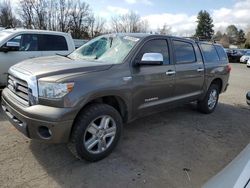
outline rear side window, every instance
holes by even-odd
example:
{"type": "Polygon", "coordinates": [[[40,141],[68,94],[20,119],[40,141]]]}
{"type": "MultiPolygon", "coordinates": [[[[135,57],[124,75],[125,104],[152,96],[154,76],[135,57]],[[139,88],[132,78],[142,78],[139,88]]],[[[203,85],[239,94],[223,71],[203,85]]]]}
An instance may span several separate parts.
{"type": "Polygon", "coordinates": [[[216,49],[218,53],[220,61],[221,60],[222,61],[226,61],[228,58],[226,53],[224,49],[220,46],[215,46],[216,49]]]}
{"type": "Polygon", "coordinates": [[[202,51],[204,56],[205,62],[206,63],[212,63],[217,62],[219,61],[219,57],[217,52],[214,46],[215,45],[209,44],[200,44],[201,48],[202,51]]]}
{"type": "Polygon", "coordinates": [[[67,51],[68,49],[67,43],[65,37],[56,35],[40,35],[39,46],[39,50],[42,51],[67,51]]]}
{"type": "Polygon", "coordinates": [[[176,61],[177,64],[182,63],[191,63],[196,62],[196,56],[195,54],[193,45],[190,43],[182,41],[173,41],[174,49],[175,53],[176,61]]]}
{"type": "Polygon", "coordinates": [[[151,40],[147,42],[146,43],[142,48],[138,54],[136,58],[137,60],[141,60],[142,56],[146,53],[161,53],[163,56],[164,60],[164,64],[170,64],[169,58],[168,45],[166,40],[162,39],[154,39],[156,40],[151,40]]]}

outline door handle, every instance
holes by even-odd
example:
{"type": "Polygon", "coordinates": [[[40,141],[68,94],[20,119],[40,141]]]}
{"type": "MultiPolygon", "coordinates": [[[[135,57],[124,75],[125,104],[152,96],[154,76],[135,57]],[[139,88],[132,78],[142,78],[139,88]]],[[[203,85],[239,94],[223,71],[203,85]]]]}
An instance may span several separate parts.
{"type": "Polygon", "coordinates": [[[205,70],[203,68],[199,68],[198,67],[197,72],[203,72],[205,70]]]}
{"type": "Polygon", "coordinates": [[[166,72],[166,75],[171,76],[176,74],[176,72],[171,70],[170,70],[166,72]]]}

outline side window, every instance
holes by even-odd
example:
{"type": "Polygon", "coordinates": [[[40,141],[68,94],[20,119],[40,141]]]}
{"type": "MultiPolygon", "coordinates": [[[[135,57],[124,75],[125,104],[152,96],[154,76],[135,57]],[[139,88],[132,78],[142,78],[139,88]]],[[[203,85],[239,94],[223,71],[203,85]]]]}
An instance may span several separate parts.
{"type": "Polygon", "coordinates": [[[164,60],[164,64],[170,64],[169,56],[168,45],[166,40],[162,39],[153,39],[155,40],[151,40],[147,42],[146,42],[138,54],[136,58],[136,60],[141,60],[143,55],[143,54],[148,53],[161,53],[163,56],[164,60]]]}
{"type": "Polygon", "coordinates": [[[209,44],[200,44],[201,48],[202,51],[204,56],[205,62],[206,63],[210,63],[217,62],[219,61],[219,57],[217,52],[214,46],[215,45],[209,44]]]}
{"type": "Polygon", "coordinates": [[[38,49],[38,39],[37,35],[33,34],[24,34],[23,36],[22,34],[21,40],[20,47],[19,51],[37,51],[38,49]]]}
{"type": "Polygon", "coordinates": [[[19,43],[20,46],[21,39],[21,35],[19,35],[9,40],[8,42],[14,42],[19,43]]]}
{"type": "Polygon", "coordinates": [[[175,53],[176,61],[177,64],[182,63],[189,63],[196,62],[196,57],[193,45],[190,43],[182,41],[178,41],[174,40],[173,42],[174,48],[175,53]]]}
{"type": "Polygon", "coordinates": [[[224,49],[223,48],[223,47],[216,45],[215,46],[215,47],[218,53],[219,57],[220,60],[223,61],[227,61],[228,59],[227,55],[224,49]]]}
{"type": "Polygon", "coordinates": [[[67,43],[65,37],[56,35],[40,35],[39,38],[39,50],[42,51],[67,51],[68,49],[67,43]]]}
{"type": "Polygon", "coordinates": [[[5,46],[9,45],[14,46],[10,48],[10,51],[37,51],[38,49],[38,39],[37,35],[31,34],[22,34],[24,35],[19,35],[13,38],[7,42],[4,46],[5,46]]]}

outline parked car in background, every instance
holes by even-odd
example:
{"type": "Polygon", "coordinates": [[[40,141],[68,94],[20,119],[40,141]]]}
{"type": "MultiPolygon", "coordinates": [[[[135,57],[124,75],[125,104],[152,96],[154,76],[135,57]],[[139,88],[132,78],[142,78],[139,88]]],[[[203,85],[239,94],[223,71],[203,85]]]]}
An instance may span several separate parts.
{"type": "Polygon", "coordinates": [[[240,61],[240,59],[244,54],[245,56],[246,50],[238,49],[226,49],[227,54],[228,56],[229,62],[234,63],[239,63],[240,61]]]}
{"type": "Polygon", "coordinates": [[[7,79],[8,69],[15,64],[23,60],[37,57],[42,56],[48,56],[58,54],[63,55],[67,55],[76,49],[72,38],[70,34],[66,33],[50,31],[38,30],[16,29],[6,29],[1,31],[0,32],[0,87],[7,85],[7,79]]]}
{"type": "Polygon", "coordinates": [[[250,58],[250,51],[247,51],[240,59],[240,63],[247,63],[247,62],[250,58]]]}
{"type": "Polygon", "coordinates": [[[248,59],[247,63],[247,67],[250,68],[250,59],[248,59]]]}
{"type": "Polygon", "coordinates": [[[52,143],[68,143],[70,150],[79,158],[91,161],[101,160],[112,152],[121,136],[123,123],[130,122],[140,117],[164,110],[169,106],[182,104],[197,101],[199,111],[206,114],[214,112],[218,103],[219,95],[227,90],[231,67],[228,63],[227,55],[221,45],[170,36],[145,34],[112,34],[100,36],[90,41],[66,57],[59,56],[38,58],[24,61],[11,67],[9,71],[9,83],[2,93],[2,108],[8,119],[17,129],[30,138],[52,143]]]}

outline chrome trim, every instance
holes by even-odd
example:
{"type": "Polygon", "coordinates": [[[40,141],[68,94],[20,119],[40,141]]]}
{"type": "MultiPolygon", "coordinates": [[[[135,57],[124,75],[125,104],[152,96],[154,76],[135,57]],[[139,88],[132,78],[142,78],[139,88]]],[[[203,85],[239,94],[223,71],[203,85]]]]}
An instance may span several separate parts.
{"type": "Polygon", "coordinates": [[[197,72],[203,72],[205,70],[203,68],[199,68],[198,67],[197,72]]]}
{"type": "Polygon", "coordinates": [[[160,61],[158,62],[163,62],[163,55],[160,53],[144,53],[142,58],[141,61],[146,61],[153,62],[157,61],[155,62],[160,61]]]}
{"type": "Polygon", "coordinates": [[[8,72],[9,72],[9,74],[22,80],[25,80],[27,82],[28,86],[28,93],[30,105],[33,105],[38,104],[38,89],[37,80],[36,76],[35,76],[28,72],[24,70],[20,70],[15,68],[16,67],[11,67],[8,72]]]}
{"type": "Polygon", "coordinates": [[[169,76],[177,74],[176,73],[176,71],[167,71],[166,74],[167,75],[169,76]]]}
{"type": "Polygon", "coordinates": [[[132,80],[132,77],[130,76],[126,76],[128,77],[123,77],[123,81],[127,82],[132,80]]]}

